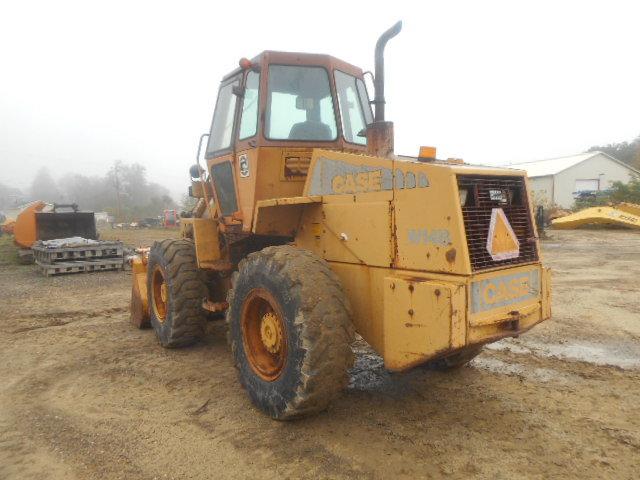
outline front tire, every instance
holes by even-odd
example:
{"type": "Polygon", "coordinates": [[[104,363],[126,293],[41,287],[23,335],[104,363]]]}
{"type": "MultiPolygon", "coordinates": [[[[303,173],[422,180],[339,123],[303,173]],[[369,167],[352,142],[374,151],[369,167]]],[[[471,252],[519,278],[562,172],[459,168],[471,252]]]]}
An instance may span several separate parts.
{"type": "Polygon", "coordinates": [[[228,296],[227,322],[229,326],[228,338],[241,383],[256,406],[275,419],[286,420],[313,414],[325,409],[344,387],[348,380],[348,369],[354,364],[351,346],[354,336],[349,304],[337,277],[330,269],[327,263],[310,252],[290,246],[273,246],[249,255],[239,264],[239,271],[234,274],[228,296]]]}
{"type": "Polygon", "coordinates": [[[206,295],[206,287],[197,266],[194,245],[188,240],[169,240],[154,243],[150,251],[147,266],[147,290],[150,322],[162,346],[168,348],[182,347],[193,344],[203,335],[206,322],[205,312],[202,308],[202,302],[206,295]]]}

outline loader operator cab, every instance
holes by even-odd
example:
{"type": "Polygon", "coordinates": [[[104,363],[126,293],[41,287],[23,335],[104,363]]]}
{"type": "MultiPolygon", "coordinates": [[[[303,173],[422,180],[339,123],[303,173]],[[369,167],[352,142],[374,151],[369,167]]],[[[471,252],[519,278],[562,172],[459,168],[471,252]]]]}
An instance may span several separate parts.
{"type": "Polygon", "coordinates": [[[213,188],[205,203],[210,206],[210,215],[218,217],[223,224],[249,232],[251,228],[255,202],[281,196],[301,196],[314,148],[360,153],[367,152],[366,129],[374,120],[361,69],[328,55],[265,51],[251,60],[241,58],[238,68],[223,78],[219,90],[205,154],[206,168],[193,167],[195,172],[207,172],[204,178],[191,177],[195,181],[207,181],[207,176],[213,188]]]}
{"type": "Polygon", "coordinates": [[[362,151],[366,145],[365,129],[373,120],[369,99],[360,69],[327,55],[299,54],[280,52],[264,52],[251,61],[242,58],[240,67],[224,78],[220,87],[206,151],[206,158],[211,159],[248,146],[307,146],[362,151]]]}

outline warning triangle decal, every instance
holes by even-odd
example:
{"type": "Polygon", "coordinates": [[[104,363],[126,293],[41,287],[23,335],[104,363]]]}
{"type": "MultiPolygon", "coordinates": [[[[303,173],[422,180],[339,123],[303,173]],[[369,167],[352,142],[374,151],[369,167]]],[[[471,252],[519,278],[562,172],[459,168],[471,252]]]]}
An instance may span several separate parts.
{"type": "Polygon", "coordinates": [[[501,208],[493,208],[487,242],[487,250],[494,261],[516,258],[519,256],[519,242],[504,212],[501,208]]]}

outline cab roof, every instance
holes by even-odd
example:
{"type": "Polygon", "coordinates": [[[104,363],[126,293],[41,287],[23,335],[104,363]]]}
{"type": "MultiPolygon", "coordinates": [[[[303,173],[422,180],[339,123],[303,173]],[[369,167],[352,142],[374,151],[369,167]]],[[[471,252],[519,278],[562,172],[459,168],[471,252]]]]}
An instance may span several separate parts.
{"type": "MultiPolygon", "coordinates": [[[[330,55],[322,54],[295,52],[287,52],[266,50],[251,59],[252,65],[282,64],[283,65],[302,65],[323,67],[330,71],[336,69],[357,77],[362,78],[364,73],[361,68],[330,55]]],[[[223,77],[222,82],[231,77],[236,75],[242,71],[242,67],[238,67],[223,77]]]]}

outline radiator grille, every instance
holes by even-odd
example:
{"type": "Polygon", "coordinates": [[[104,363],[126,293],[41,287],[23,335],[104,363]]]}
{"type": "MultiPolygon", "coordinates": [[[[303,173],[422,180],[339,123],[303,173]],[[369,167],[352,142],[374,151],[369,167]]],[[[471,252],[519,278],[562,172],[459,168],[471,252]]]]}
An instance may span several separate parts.
{"type": "Polygon", "coordinates": [[[462,209],[471,265],[474,271],[483,270],[503,266],[530,262],[538,260],[533,228],[530,218],[525,182],[523,177],[506,177],[465,175],[458,177],[458,188],[467,190],[467,197],[462,209]],[[493,208],[502,208],[520,244],[520,253],[518,257],[504,260],[493,260],[487,249],[487,241],[493,208]]]}

